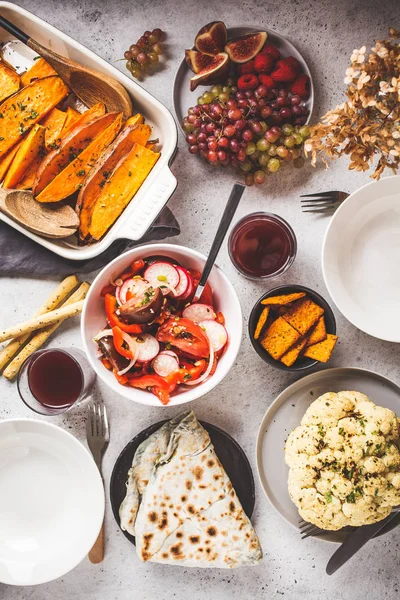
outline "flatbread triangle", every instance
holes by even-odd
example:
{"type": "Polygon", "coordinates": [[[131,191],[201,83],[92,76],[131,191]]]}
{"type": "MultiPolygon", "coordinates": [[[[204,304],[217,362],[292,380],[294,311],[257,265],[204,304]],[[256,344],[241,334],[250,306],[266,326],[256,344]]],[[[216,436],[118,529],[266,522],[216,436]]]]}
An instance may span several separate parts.
{"type": "Polygon", "coordinates": [[[193,412],[186,412],[166,423],[139,446],[135,454],[127,483],[127,494],[120,508],[121,527],[136,537],[137,554],[141,560],[181,566],[228,568],[257,565],[262,558],[262,550],[256,534],[242,507],[230,480],[218,459],[208,433],[197,420],[193,412]]]}

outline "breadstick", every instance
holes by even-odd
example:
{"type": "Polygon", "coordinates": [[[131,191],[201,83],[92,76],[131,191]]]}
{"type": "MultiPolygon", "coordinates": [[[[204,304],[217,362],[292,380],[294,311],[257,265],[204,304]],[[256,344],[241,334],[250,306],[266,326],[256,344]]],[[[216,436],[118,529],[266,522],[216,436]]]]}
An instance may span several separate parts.
{"type": "MultiPolygon", "coordinates": [[[[46,313],[56,308],[77,286],[79,282],[77,277],[74,274],[64,279],[51,294],[43,305],[38,310],[35,315],[36,316],[46,313]]],[[[29,337],[29,333],[14,339],[0,351],[0,371],[7,364],[23,345],[29,337]]]]}
{"type": "MultiPolygon", "coordinates": [[[[11,380],[15,378],[25,360],[42,346],[58,327],[64,319],[44,328],[35,333],[31,339],[6,368],[3,374],[7,379],[11,380]]],[[[90,286],[88,282],[83,282],[77,290],[64,302],[63,307],[73,304],[85,298],[90,286]]]]}
{"type": "Polygon", "coordinates": [[[0,331],[0,343],[25,334],[58,322],[62,319],[76,315],[82,311],[84,302],[82,299],[81,301],[65,306],[36,317],[4,330],[0,331]]]}

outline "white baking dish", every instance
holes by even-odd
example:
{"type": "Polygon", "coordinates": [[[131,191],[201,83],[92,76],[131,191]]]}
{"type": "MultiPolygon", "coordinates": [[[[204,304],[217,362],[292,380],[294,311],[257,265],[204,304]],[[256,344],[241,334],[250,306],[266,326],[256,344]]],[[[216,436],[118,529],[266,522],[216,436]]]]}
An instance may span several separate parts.
{"type": "MultiPolygon", "coordinates": [[[[134,198],[105,236],[99,241],[89,246],[79,247],[74,236],[61,240],[53,240],[42,238],[30,232],[0,213],[0,219],[53,252],[68,259],[85,260],[98,255],[110,246],[114,240],[122,238],[139,240],[146,232],[163,208],[176,188],[177,182],[169,167],[175,153],[177,144],[177,129],[171,113],[156,99],[139,85],[95,54],[71,38],[28,11],[8,2],[0,1],[0,14],[6,18],[38,42],[60,54],[84,65],[93,68],[114,78],[124,86],[132,98],[135,110],[143,114],[146,120],[153,128],[152,137],[161,139],[161,154],[160,158],[134,198]]],[[[4,43],[13,39],[9,34],[0,28],[0,42],[4,43]]],[[[23,47],[24,56],[33,58],[35,54],[29,48],[23,47]]],[[[17,65],[26,64],[26,59],[21,58],[17,65]]],[[[21,48],[21,42],[16,42],[15,48],[21,48]]]]}

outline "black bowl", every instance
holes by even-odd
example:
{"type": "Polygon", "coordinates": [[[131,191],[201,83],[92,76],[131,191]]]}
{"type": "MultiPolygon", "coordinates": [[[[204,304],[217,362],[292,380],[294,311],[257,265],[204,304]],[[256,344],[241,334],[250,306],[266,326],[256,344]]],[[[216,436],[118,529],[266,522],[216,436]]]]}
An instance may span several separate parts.
{"type": "Polygon", "coordinates": [[[258,340],[254,340],[254,332],[261,313],[264,306],[260,302],[268,297],[300,292],[305,292],[313,301],[324,309],[324,315],[327,333],[332,334],[336,334],[336,321],[332,310],[324,298],[316,292],[304,286],[293,284],[295,285],[288,285],[280,286],[270,290],[260,297],[250,313],[248,324],[248,329],[251,342],[258,355],[267,363],[280,370],[291,372],[303,371],[313,367],[317,364],[321,364],[319,361],[302,356],[298,358],[294,364],[289,367],[274,359],[261,345],[258,340]]]}

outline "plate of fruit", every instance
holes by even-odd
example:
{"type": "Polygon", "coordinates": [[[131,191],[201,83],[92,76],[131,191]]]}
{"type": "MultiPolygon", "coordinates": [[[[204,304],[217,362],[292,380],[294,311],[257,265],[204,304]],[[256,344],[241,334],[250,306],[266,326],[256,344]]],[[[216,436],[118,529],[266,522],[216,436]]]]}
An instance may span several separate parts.
{"type": "Polygon", "coordinates": [[[186,139],[190,153],[199,156],[214,166],[233,167],[242,172],[248,185],[263,183],[267,175],[276,171],[287,162],[291,162],[297,168],[303,165],[303,143],[310,133],[308,125],[313,106],[313,84],[310,71],[303,57],[289,41],[275,32],[248,26],[235,27],[227,29],[223,22],[217,21],[203,26],[195,37],[193,49],[185,50],[185,56],[177,72],[174,87],[174,105],[177,118],[186,139]]]}

